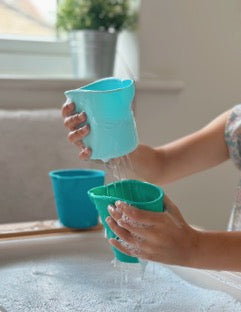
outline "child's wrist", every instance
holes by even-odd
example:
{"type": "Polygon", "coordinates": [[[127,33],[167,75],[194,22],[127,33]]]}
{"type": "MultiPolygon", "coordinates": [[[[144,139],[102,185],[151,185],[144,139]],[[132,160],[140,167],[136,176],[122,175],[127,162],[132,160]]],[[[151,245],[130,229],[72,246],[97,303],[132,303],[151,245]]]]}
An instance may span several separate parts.
{"type": "MultiPolygon", "coordinates": [[[[196,230],[196,242],[191,254],[191,261],[190,266],[196,268],[200,268],[211,269],[215,267],[216,267],[217,255],[218,254],[215,254],[215,245],[214,241],[216,236],[214,232],[204,231],[200,230],[196,230]]],[[[216,251],[219,252],[217,249],[216,251]]]]}
{"type": "Polygon", "coordinates": [[[193,233],[192,234],[192,242],[190,250],[190,254],[188,267],[192,267],[196,268],[200,267],[200,263],[202,262],[202,254],[203,236],[203,231],[195,229],[192,229],[193,233]]]}

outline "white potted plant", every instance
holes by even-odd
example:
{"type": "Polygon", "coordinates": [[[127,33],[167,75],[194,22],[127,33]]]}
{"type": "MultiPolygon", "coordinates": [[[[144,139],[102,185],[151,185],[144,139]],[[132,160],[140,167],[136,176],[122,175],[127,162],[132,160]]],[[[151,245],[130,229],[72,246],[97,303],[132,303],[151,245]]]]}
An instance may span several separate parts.
{"type": "Polygon", "coordinates": [[[63,0],[59,2],[57,14],[57,29],[68,33],[69,41],[71,49],[73,64],[73,71],[75,78],[94,79],[113,75],[116,47],[118,36],[121,31],[125,29],[134,29],[137,23],[138,14],[133,9],[131,3],[134,0],[63,0]]]}

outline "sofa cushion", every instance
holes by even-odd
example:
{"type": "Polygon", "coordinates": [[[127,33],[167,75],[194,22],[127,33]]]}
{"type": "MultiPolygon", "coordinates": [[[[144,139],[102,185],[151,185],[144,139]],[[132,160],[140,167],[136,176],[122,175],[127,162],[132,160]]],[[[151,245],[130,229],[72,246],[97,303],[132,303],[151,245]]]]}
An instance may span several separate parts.
{"type": "Polygon", "coordinates": [[[92,167],[92,162],[80,161],[78,157],[79,152],[76,146],[72,145],[66,140],[67,131],[64,127],[59,109],[45,109],[43,110],[0,110],[0,166],[1,170],[0,187],[0,223],[50,219],[56,218],[55,206],[51,184],[48,172],[55,169],[69,168],[92,167]]]}

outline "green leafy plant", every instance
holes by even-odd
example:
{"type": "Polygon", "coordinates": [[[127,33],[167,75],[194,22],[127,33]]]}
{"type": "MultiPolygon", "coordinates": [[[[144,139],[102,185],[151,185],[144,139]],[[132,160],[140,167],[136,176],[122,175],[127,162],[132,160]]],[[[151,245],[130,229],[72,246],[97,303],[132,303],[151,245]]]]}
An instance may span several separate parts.
{"type": "Polygon", "coordinates": [[[134,0],[61,0],[58,5],[57,17],[57,21],[56,25],[58,30],[62,31],[79,30],[88,29],[104,31],[114,31],[118,32],[124,29],[129,29],[134,30],[137,24],[138,16],[137,12],[132,9],[131,2],[134,0]]]}

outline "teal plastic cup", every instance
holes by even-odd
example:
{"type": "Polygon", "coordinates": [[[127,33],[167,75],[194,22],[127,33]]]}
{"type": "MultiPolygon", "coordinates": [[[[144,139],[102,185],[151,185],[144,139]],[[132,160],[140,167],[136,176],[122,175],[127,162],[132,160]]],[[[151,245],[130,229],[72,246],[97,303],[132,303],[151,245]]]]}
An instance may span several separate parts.
{"type": "Polygon", "coordinates": [[[98,213],[93,203],[88,196],[88,191],[94,187],[100,186],[104,184],[105,172],[100,170],[84,169],[66,169],[64,170],[55,170],[48,173],[51,179],[55,201],[58,218],[64,226],[72,228],[87,228],[95,226],[98,224],[98,213]]]}
{"type": "MultiPolygon", "coordinates": [[[[115,238],[120,239],[113,232],[109,227],[105,220],[109,215],[108,209],[107,208],[109,204],[114,204],[118,199],[138,208],[145,210],[160,212],[164,210],[163,202],[164,192],[161,188],[153,184],[145,182],[134,180],[122,180],[124,181],[117,182],[94,188],[88,191],[88,193],[95,205],[101,218],[101,220],[106,231],[108,239],[115,238]]],[[[120,261],[124,262],[135,263],[139,262],[138,258],[127,255],[121,252],[113,246],[112,248],[113,252],[116,258],[120,261]]]]}
{"type": "Polygon", "coordinates": [[[110,77],[99,80],[78,89],[66,91],[65,96],[70,100],[75,103],[76,112],[84,111],[88,118],[87,122],[90,126],[91,130],[89,134],[83,140],[84,144],[92,149],[91,159],[99,159],[105,161],[128,154],[136,148],[138,144],[138,138],[136,125],[131,105],[135,92],[135,88],[134,81],[130,79],[126,79],[122,80],[117,78],[110,77]]]}

